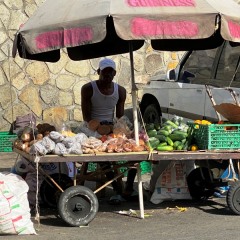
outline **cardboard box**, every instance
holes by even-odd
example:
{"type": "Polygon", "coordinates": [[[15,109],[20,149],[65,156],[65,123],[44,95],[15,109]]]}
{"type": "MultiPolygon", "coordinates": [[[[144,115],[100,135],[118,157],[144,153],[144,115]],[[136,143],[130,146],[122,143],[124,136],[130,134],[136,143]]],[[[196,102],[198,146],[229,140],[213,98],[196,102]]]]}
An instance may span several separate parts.
{"type": "Polygon", "coordinates": [[[240,123],[240,106],[235,105],[237,104],[227,103],[221,103],[223,104],[213,106],[215,110],[219,113],[231,123],[240,123]]]}

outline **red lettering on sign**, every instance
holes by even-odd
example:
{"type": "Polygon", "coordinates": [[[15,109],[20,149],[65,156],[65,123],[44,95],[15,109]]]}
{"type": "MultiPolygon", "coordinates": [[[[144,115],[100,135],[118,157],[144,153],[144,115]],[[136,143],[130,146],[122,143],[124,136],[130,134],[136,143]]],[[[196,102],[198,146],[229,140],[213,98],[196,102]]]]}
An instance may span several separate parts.
{"type": "Polygon", "coordinates": [[[91,42],[93,38],[93,33],[91,28],[75,28],[69,29],[62,31],[63,30],[47,32],[39,34],[35,39],[36,45],[38,49],[44,49],[48,48],[59,47],[76,46],[85,42],[91,42]]]}
{"type": "Polygon", "coordinates": [[[181,6],[188,6],[193,7],[197,4],[195,4],[195,0],[126,0],[128,5],[132,7],[160,7],[181,6]]]}
{"type": "Polygon", "coordinates": [[[156,21],[140,18],[134,18],[131,23],[131,30],[134,35],[139,37],[143,37],[166,36],[174,36],[179,37],[184,36],[189,37],[193,37],[198,35],[198,24],[194,22],[188,21],[156,21]]]}
{"type": "Polygon", "coordinates": [[[236,38],[240,38],[240,25],[237,23],[235,23],[231,21],[229,21],[228,24],[229,30],[232,37],[236,38]]]}

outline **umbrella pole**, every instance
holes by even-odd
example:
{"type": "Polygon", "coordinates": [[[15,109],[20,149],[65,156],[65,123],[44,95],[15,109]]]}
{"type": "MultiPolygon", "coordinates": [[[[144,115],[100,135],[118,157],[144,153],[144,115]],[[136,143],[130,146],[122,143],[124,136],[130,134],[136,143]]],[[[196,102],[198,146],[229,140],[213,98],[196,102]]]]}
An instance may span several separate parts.
{"type": "Polygon", "coordinates": [[[137,105],[137,88],[135,84],[134,68],[133,53],[132,42],[130,42],[129,45],[130,62],[131,72],[131,78],[132,92],[132,96],[133,112],[134,130],[135,140],[137,145],[139,145],[139,129],[138,122],[137,105]]]}
{"type": "MultiPolygon", "coordinates": [[[[132,95],[133,113],[134,126],[135,140],[137,145],[139,145],[139,128],[138,123],[137,104],[137,88],[135,84],[134,69],[133,53],[132,42],[130,42],[129,45],[130,62],[131,68],[131,75],[132,95]]],[[[138,186],[139,198],[140,217],[141,218],[143,219],[144,217],[144,212],[143,195],[142,186],[141,169],[140,164],[138,164],[137,169],[138,186]]]]}

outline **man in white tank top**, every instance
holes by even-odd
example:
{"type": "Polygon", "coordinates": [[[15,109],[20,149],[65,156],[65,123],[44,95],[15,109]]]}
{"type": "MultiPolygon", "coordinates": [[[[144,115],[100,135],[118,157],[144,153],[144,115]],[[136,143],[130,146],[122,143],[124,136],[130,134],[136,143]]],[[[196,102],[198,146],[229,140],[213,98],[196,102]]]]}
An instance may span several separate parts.
{"type": "Polygon", "coordinates": [[[96,119],[100,121],[100,122],[104,121],[113,122],[114,113],[116,109],[116,117],[119,118],[124,115],[124,106],[126,98],[126,89],[123,87],[115,83],[113,83],[113,79],[116,74],[116,67],[115,62],[110,59],[103,59],[99,64],[99,68],[97,72],[100,78],[96,81],[91,82],[84,85],[81,90],[81,99],[82,107],[83,119],[88,122],[92,119],[96,119]]]}
{"type": "MultiPolygon", "coordinates": [[[[116,65],[114,61],[110,59],[106,58],[101,60],[97,72],[99,76],[98,80],[88,83],[82,86],[81,93],[81,100],[83,119],[84,121],[88,122],[93,119],[96,119],[105,124],[108,123],[110,124],[113,123],[114,115],[115,111],[118,119],[124,115],[124,106],[126,98],[126,89],[118,84],[113,82],[114,77],[116,74],[116,65]]],[[[136,173],[136,169],[130,169],[128,173],[128,179],[126,185],[126,191],[124,192],[129,192],[133,191],[133,184],[136,173]]],[[[122,196],[122,189],[115,180],[112,185],[118,196],[122,196]]],[[[113,172],[109,172],[105,174],[109,180],[115,177],[113,172]]],[[[110,161],[102,164],[106,168],[110,168],[110,161]]],[[[118,203],[118,200],[121,201],[121,198],[117,199],[113,198],[114,202],[118,203]]]]}

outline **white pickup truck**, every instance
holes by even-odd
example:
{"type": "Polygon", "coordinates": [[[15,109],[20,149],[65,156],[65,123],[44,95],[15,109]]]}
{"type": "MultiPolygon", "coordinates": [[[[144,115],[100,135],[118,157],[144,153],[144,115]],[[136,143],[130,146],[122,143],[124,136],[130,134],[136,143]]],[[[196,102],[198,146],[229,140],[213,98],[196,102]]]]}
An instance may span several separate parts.
{"type": "Polygon", "coordinates": [[[213,107],[213,105],[207,93],[205,85],[210,86],[213,98],[217,104],[226,103],[234,103],[230,93],[225,87],[231,87],[238,97],[240,93],[240,44],[230,44],[229,42],[225,42],[220,47],[211,50],[191,51],[185,53],[176,68],[168,71],[166,75],[160,75],[152,77],[150,83],[144,87],[140,107],[145,123],[156,122],[161,121],[161,117],[171,118],[174,115],[180,116],[186,119],[206,119],[212,121],[217,119],[217,115],[213,107]]]}

